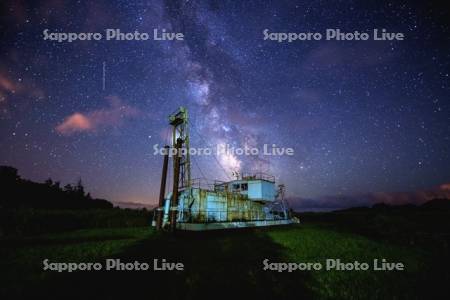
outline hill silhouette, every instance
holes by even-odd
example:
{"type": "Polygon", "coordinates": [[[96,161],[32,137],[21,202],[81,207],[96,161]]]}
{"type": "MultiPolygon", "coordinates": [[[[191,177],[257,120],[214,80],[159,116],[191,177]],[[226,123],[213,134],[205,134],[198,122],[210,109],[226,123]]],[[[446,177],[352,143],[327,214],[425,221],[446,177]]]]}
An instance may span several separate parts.
{"type": "Polygon", "coordinates": [[[369,207],[366,206],[354,207],[336,210],[333,212],[405,212],[403,213],[414,212],[439,211],[444,212],[450,212],[450,199],[440,198],[436,198],[425,202],[420,205],[416,205],[411,203],[395,205],[389,204],[382,202],[376,203],[369,207]]]}
{"type": "Polygon", "coordinates": [[[448,199],[433,199],[421,205],[421,208],[427,210],[433,210],[450,211],[450,200],[448,199]]]}

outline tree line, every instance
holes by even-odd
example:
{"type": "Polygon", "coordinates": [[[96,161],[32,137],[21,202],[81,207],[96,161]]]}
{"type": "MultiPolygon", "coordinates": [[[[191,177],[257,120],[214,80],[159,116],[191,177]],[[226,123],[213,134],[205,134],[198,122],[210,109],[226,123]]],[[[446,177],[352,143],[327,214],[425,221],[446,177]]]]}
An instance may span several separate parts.
{"type": "Polygon", "coordinates": [[[50,178],[43,183],[39,183],[24,179],[20,177],[16,168],[9,166],[0,166],[0,184],[2,197],[0,197],[0,208],[8,208],[12,209],[17,208],[55,209],[88,209],[93,208],[98,209],[113,208],[113,204],[107,200],[94,198],[91,197],[90,193],[86,193],[81,178],[75,185],[69,184],[62,187],[60,181],[54,181],[50,178]]]}

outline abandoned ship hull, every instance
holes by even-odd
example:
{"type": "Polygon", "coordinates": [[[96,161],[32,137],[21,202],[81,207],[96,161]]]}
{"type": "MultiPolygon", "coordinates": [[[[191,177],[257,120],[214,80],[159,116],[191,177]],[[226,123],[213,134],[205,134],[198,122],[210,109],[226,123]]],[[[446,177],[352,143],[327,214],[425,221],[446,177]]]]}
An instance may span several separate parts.
{"type": "MultiPolygon", "coordinates": [[[[177,212],[177,229],[194,231],[238,228],[281,225],[285,225],[295,223],[295,219],[289,218],[285,209],[277,211],[273,211],[273,205],[275,201],[274,183],[267,180],[255,179],[253,180],[237,180],[221,184],[215,185],[214,190],[210,190],[190,187],[180,192],[178,201],[177,212]]],[[[169,194],[165,201],[163,224],[168,224],[170,215],[172,194],[169,194]]]]}
{"type": "Polygon", "coordinates": [[[193,231],[217,230],[226,229],[230,229],[252,227],[259,227],[270,226],[283,225],[287,225],[295,223],[299,223],[291,219],[285,220],[270,220],[248,221],[221,222],[209,223],[178,223],[176,228],[180,230],[193,231]]]}
{"type": "Polygon", "coordinates": [[[234,172],[236,179],[225,182],[216,180],[213,185],[208,184],[207,187],[195,184],[191,177],[189,147],[190,143],[187,109],[181,107],[169,117],[169,123],[172,127],[172,146],[165,145],[160,192],[158,206],[155,211],[153,223],[157,230],[166,229],[173,231],[177,229],[188,230],[201,230],[283,225],[294,223],[299,220],[292,217],[284,199],[284,185],[275,186],[275,177],[264,173],[242,175],[238,172],[234,172]],[[169,149],[178,154],[172,157],[173,172],[172,191],[166,195],[166,185],[169,157],[169,149]],[[186,151],[180,151],[183,147],[186,151]]]}

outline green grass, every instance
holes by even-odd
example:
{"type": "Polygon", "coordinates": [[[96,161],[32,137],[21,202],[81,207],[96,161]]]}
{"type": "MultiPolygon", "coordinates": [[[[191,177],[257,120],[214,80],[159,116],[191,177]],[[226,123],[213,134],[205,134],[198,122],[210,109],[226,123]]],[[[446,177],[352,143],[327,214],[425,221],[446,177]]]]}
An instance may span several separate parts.
{"type": "Polygon", "coordinates": [[[343,232],[318,224],[309,224],[290,227],[198,233],[179,233],[175,236],[157,233],[147,227],[139,228],[95,229],[45,235],[29,238],[2,240],[1,262],[2,282],[2,293],[15,296],[47,294],[50,289],[53,296],[82,295],[88,290],[94,290],[97,296],[123,297],[136,295],[144,289],[150,296],[164,292],[166,298],[189,298],[227,296],[261,298],[286,297],[332,299],[421,298],[424,277],[434,276],[426,273],[430,257],[427,251],[374,240],[353,233],[343,232]],[[151,262],[156,257],[185,263],[185,272],[86,272],[62,273],[42,271],[42,262],[45,258],[57,262],[103,262],[104,258],[118,257],[125,261],[151,262]],[[383,258],[395,262],[403,262],[406,266],[406,271],[389,272],[379,271],[307,271],[284,272],[264,271],[262,262],[266,257],[272,262],[323,262],[328,258],[338,258],[345,262],[357,260],[361,262],[372,262],[374,258],[383,258]]]}
{"type": "Polygon", "coordinates": [[[104,257],[108,257],[117,255],[140,240],[144,239],[149,236],[149,232],[148,228],[117,228],[115,229],[89,229],[57,234],[51,234],[28,238],[3,240],[0,254],[2,257],[0,266],[6,277],[2,278],[2,282],[6,282],[14,290],[20,294],[22,289],[37,285],[44,281],[50,280],[53,274],[42,270],[43,266],[43,260],[47,258],[51,261],[60,262],[93,262],[104,257]]]}
{"type": "Polygon", "coordinates": [[[311,272],[311,280],[307,285],[319,298],[357,298],[361,299],[374,298],[388,298],[396,294],[396,290],[402,290],[402,297],[414,297],[415,291],[410,289],[420,277],[416,276],[424,266],[421,262],[421,251],[414,250],[373,241],[362,236],[334,231],[314,225],[305,225],[299,228],[285,229],[275,229],[268,232],[269,236],[277,243],[285,247],[284,256],[288,261],[297,262],[320,262],[325,266],[326,259],[332,258],[339,259],[343,262],[364,262],[372,266],[374,259],[380,259],[384,258],[392,262],[402,262],[406,267],[405,271],[388,272],[380,271],[349,271],[323,270],[311,272]]]}

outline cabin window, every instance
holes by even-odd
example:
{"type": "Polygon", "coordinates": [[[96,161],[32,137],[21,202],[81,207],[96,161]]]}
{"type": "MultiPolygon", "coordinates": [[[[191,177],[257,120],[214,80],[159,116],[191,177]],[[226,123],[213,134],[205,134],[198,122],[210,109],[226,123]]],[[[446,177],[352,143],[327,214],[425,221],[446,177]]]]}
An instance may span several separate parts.
{"type": "Polygon", "coordinates": [[[239,190],[240,186],[239,184],[233,184],[233,190],[239,190]]]}
{"type": "Polygon", "coordinates": [[[241,183],[241,190],[243,191],[247,191],[248,189],[248,184],[247,183],[243,183],[242,185],[241,183]]]}

